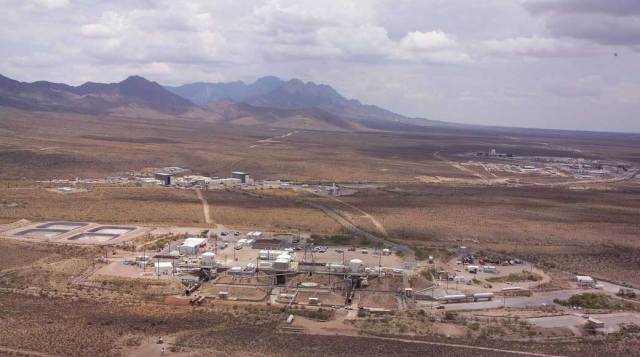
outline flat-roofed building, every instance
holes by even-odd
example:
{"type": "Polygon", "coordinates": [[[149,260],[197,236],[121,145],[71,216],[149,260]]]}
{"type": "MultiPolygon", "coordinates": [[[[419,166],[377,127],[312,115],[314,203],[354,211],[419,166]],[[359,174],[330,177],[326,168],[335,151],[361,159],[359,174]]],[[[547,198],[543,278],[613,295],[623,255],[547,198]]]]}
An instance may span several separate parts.
{"type": "Polygon", "coordinates": [[[235,171],[237,172],[232,172],[232,178],[234,178],[239,179],[242,184],[244,184],[248,183],[249,178],[249,174],[245,172],[235,171]]]}

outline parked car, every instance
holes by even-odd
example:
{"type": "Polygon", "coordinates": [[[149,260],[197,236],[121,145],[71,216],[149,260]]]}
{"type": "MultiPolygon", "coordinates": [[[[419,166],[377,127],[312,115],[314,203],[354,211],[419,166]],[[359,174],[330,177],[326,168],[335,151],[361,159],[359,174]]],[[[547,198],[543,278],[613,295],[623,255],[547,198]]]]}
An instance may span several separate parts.
{"type": "Polygon", "coordinates": [[[348,251],[354,251],[357,249],[354,247],[350,247],[349,246],[348,251]]]}

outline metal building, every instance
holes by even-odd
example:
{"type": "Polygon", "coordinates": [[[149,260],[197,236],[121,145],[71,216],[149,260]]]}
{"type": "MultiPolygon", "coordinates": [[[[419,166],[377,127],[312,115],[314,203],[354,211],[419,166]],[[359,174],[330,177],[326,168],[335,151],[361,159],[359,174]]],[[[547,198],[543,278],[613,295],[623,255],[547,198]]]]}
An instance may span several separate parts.
{"type": "Polygon", "coordinates": [[[242,184],[246,184],[247,183],[249,178],[249,174],[245,172],[235,171],[237,172],[232,172],[232,178],[240,179],[240,181],[242,184]]]}

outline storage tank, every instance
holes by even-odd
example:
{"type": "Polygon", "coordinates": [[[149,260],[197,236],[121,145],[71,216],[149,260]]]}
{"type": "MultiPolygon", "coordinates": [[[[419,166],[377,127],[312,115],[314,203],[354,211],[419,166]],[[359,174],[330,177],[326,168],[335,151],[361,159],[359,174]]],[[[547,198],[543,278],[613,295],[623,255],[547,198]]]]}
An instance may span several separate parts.
{"type": "Polygon", "coordinates": [[[360,273],[364,272],[365,269],[363,261],[359,259],[353,259],[349,261],[349,271],[353,273],[360,273]]]}
{"type": "Polygon", "coordinates": [[[215,253],[211,252],[204,252],[201,257],[201,261],[203,265],[211,266],[215,265],[215,253]]]}
{"type": "Polygon", "coordinates": [[[333,263],[328,263],[326,264],[327,270],[329,270],[331,272],[337,272],[341,273],[346,272],[347,268],[345,265],[333,263]]]}
{"type": "Polygon", "coordinates": [[[450,295],[446,295],[439,299],[446,302],[460,302],[465,301],[467,300],[467,296],[463,294],[454,294],[450,295]]]}
{"type": "Polygon", "coordinates": [[[474,293],[473,296],[474,301],[482,300],[486,300],[490,301],[493,299],[494,295],[493,293],[487,292],[485,293],[474,293]]]}

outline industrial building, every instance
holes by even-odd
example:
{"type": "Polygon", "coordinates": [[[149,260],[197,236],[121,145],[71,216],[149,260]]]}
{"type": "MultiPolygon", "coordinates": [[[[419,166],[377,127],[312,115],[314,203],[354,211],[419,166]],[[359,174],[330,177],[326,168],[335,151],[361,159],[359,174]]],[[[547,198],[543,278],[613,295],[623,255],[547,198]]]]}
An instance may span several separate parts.
{"type": "Polygon", "coordinates": [[[164,261],[159,261],[154,263],[155,271],[156,275],[160,276],[161,275],[171,275],[173,272],[173,263],[170,261],[162,262],[164,261]]]}
{"type": "Polygon", "coordinates": [[[202,238],[187,238],[179,247],[178,245],[178,250],[181,255],[197,255],[199,251],[206,243],[206,239],[202,238]]]}
{"type": "Polygon", "coordinates": [[[576,278],[577,285],[580,287],[586,288],[590,288],[595,286],[595,281],[592,277],[584,275],[577,275],[576,278]]]}
{"type": "Polygon", "coordinates": [[[159,181],[160,181],[162,185],[167,186],[168,186],[172,185],[173,181],[173,176],[172,174],[164,173],[155,173],[154,178],[159,181]]]}
{"type": "Polygon", "coordinates": [[[239,179],[242,185],[243,184],[247,184],[249,180],[249,174],[245,172],[235,171],[237,172],[232,172],[232,178],[239,179]]]}

